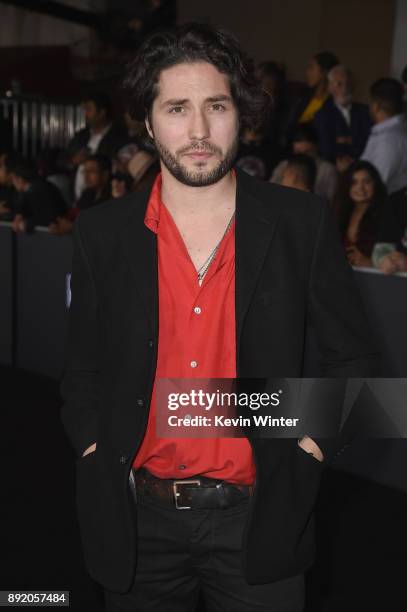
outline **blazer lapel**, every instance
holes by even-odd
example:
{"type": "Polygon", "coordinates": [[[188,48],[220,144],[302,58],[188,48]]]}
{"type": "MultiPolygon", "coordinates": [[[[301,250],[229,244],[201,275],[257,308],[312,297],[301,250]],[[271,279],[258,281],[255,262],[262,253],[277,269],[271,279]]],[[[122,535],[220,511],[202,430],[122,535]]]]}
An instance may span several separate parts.
{"type": "Polygon", "coordinates": [[[150,192],[144,192],[137,195],[137,199],[134,203],[134,208],[121,237],[121,246],[126,260],[130,268],[137,292],[145,307],[147,317],[150,323],[152,335],[155,339],[158,334],[158,279],[157,246],[156,234],[147,228],[144,223],[144,218],[149,198],[150,192]]]}
{"type": "Polygon", "coordinates": [[[257,193],[253,193],[251,179],[245,176],[243,171],[237,171],[236,217],[235,242],[235,267],[236,292],[235,296],[237,364],[239,364],[240,340],[245,316],[257,284],[261,269],[277,225],[279,213],[272,202],[261,200],[257,193]]]}

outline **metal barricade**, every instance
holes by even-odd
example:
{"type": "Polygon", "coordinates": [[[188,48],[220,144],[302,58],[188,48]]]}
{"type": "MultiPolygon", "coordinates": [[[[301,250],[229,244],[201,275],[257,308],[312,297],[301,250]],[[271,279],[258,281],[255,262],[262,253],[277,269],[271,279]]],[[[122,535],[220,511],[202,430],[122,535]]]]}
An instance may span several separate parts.
{"type": "Polygon", "coordinates": [[[41,151],[48,148],[65,148],[70,140],[76,132],[85,126],[85,118],[83,108],[78,104],[31,99],[4,97],[0,99],[0,110],[5,121],[9,122],[12,132],[12,144],[13,150],[17,151],[25,156],[34,157],[41,151]]]}

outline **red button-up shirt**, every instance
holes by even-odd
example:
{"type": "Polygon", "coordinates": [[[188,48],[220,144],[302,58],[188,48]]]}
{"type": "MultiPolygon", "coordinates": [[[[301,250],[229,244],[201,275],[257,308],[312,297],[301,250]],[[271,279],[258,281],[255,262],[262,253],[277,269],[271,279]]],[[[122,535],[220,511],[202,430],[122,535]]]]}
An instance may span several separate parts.
{"type": "Polygon", "coordinates": [[[145,216],[145,225],[157,235],[159,298],[159,332],[157,369],[146,433],[132,466],[136,469],[142,466],[150,472],[160,478],[184,478],[201,475],[241,484],[253,484],[255,475],[255,470],[250,443],[247,438],[175,439],[156,437],[156,382],[158,378],[234,378],[236,373],[235,304],[235,255],[234,222],[224,237],[217,253],[200,286],[198,282],[197,272],[175,223],[161,199],[161,174],[154,183],[145,216]]]}

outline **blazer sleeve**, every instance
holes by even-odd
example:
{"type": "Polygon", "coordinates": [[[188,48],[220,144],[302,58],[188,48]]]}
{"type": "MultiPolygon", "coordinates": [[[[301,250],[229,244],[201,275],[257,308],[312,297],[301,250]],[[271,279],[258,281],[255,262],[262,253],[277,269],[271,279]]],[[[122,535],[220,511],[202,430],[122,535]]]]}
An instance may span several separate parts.
{"type": "Polygon", "coordinates": [[[81,231],[80,214],[74,223],[73,238],[73,253],[71,279],[71,299],[69,311],[69,319],[65,369],[60,388],[61,395],[64,401],[61,411],[62,421],[69,438],[79,457],[88,446],[97,441],[98,433],[99,371],[98,347],[99,343],[99,309],[95,283],[88,257],[85,249],[81,231]]]}
{"type": "MultiPolygon", "coordinates": [[[[321,369],[323,377],[334,378],[342,378],[345,386],[347,378],[368,378],[377,376],[379,365],[379,353],[363,307],[360,295],[353,276],[353,272],[346,260],[336,223],[330,207],[321,202],[320,220],[315,243],[310,275],[308,312],[310,322],[314,328],[321,355],[321,369]]],[[[344,444],[340,436],[338,440],[313,438],[328,459],[344,444]]],[[[363,401],[363,397],[359,396],[355,403],[363,401]]]]}

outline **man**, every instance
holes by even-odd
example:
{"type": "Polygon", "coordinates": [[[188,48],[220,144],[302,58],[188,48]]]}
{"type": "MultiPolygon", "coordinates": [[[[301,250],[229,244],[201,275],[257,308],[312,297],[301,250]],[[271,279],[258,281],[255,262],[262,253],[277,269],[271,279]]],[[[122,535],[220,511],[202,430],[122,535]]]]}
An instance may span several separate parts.
{"type": "Polygon", "coordinates": [[[126,129],[122,126],[115,124],[113,120],[113,111],[111,101],[108,95],[102,92],[96,92],[86,96],[82,101],[85,113],[86,127],[75,134],[63,156],[65,163],[75,171],[75,184],[74,188],[75,198],[79,199],[85,187],[84,170],[84,162],[91,154],[100,153],[112,159],[117,152],[128,140],[126,129]]]}
{"type": "Polygon", "coordinates": [[[276,153],[276,149],[275,144],[270,141],[265,130],[260,130],[256,131],[248,129],[242,133],[236,160],[236,165],[243,170],[252,176],[261,180],[266,180],[270,174],[271,170],[279,160],[279,156],[276,153]]]}
{"type": "Polygon", "coordinates": [[[383,78],[375,82],[370,89],[371,102],[370,110],[374,125],[364,151],[361,158],[370,162],[378,169],[389,193],[395,192],[405,187],[407,174],[407,121],[403,113],[403,88],[400,82],[391,78],[383,78]]]}
{"type": "Polygon", "coordinates": [[[128,174],[119,172],[115,172],[111,178],[111,187],[112,197],[116,199],[120,198],[128,194],[132,191],[134,182],[132,177],[128,174]]]}
{"type": "Polygon", "coordinates": [[[294,155],[284,162],[284,168],[282,169],[281,176],[279,183],[284,186],[298,189],[304,191],[313,192],[314,190],[316,175],[316,165],[314,160],[310,156],[303,154],[294,155]]]}
{"type": "Polygon", "coordinates": [[[101,203],[111,198],[111,189],[110,185],[111,175],[111,162],[109,158],[101,154],[94,154],[87,159],[84,163],[84,169],[85,189],[78,201],[76,205],[79,210],[83,210],[101,203]]]}
{"type": "Polygon", "coordinates": [[[50,233],[57,235],[63,235],[72,232],[73,224],[80,211],[92,207],[108,200],[112,198],[111,181],[111,162],[109,158],[101,154],[93,154],[84,163],[84,171],[85,189],[76,204],[68,209],[64,216],[58,216],[49,226],[50,233]]]}
{"type": "MultiPolygon", "coordinates": [[[[320,157],[318,153],[318,136],[313,125],[309,123],[298,125],[293,134],[292,148],[294,156],[308,156],[312,163],[303,162],[302,165],[315,166],[316,170],[316,176],[314,177],[312,191],[332,202],[336,190],[337,182],[337,172],[335,166],[330,162],[320,157]]],[[[282,181],[287,165],[287,160],[282,160],[274,170],[270,180],[273,182],[290,186],[282,181]]]]}
{"type": "Polygon", "coordinates": [[[130,109],[135,118],[143,117],[160,157],[161,172],[150,193],[133,194],[80,213],[75,225],[67,369],[62,386],[64,424],[78,455],[77,492],[78,513],[87,566],[93,577],[105,587],[107,609],[173,611],[194,610],[200,590],[209,610],[264,611],[302,611],[304,570],[311,565],[314,552],[312,514],[323,464],[333,453],[333,441],[312,438],[269,440],[254,438],[165,439],[155,436],[156,388],[161,378],[301,377],[307,312],[313,320],[323,349],[326,376],[365,376],[370,371],[371,347],[366,324],[328,207],[315,196],[258,181],[233,168],[240,130],[256,127],[266,105],[246,59],[232,35],[193,23],[152,37],[143,44],[129,70],[126,81],[131,100],[130,109]]]}
{"type": "Polygon", "coordinates": [[[352,84],[350,72],[344,65],[337,65],[328,72],[328,89],[330,96],[322,107],[316,114],[314,118],[314,124],[317,130],[319,143],[319,149],[321,156],[334,163],[340,158],[345,157],[355,159],[359,157],[363,151],[369,135],[372,123],[367,105],[354,102],[352,98],[352,84]]]}
{"type": "Polygon", "coordinates": [[[11,170],[13,185],[19,196],[16,205],[16,214],[13,220],[12,225],[14,231],[30,232],[37,226],[47,226],[59,216],[64,214],[66,209],[66,204],[59,190],[51,183],[46,180],[39,177],[37,171],[35,164],[31,161],[22,159],[15,164],[11,170]]]}

